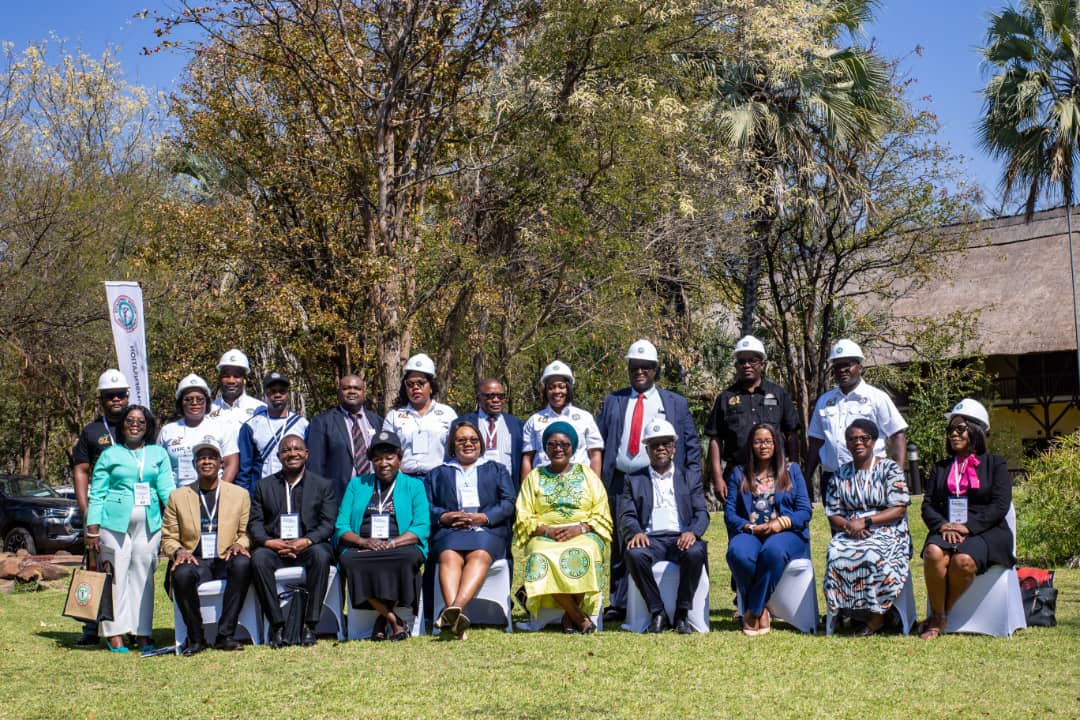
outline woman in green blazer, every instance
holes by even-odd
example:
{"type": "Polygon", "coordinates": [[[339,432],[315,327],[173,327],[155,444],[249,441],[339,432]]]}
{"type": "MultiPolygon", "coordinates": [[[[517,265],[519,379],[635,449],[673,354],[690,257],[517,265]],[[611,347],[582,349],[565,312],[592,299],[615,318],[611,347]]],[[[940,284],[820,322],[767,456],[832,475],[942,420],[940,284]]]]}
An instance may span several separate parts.
{"type": "Polygon", "coordinates": [[[426,557],[430,523],[428,499],[423,481],[399,471],[402,453],[400,440],[394,432],[383,430],[374,437],[368,449],[368,456],[372,463],[373,473],[352,478],[341,501],[335,529],[335,542],[339,550],[339,563],[347,579],[351,607],[360,608],[366,602],[381,615],[372,635],[373,640],[403,640],[409,638],[409,628],[394,611],[395,606],[410,607],[417,613],[420,596],[420,567],[426,557]]]}
{"type": "Polygon", "coordinates": [[[138,405],[130,405],[121,416],[119,444],[108,447],[101,455],[94,468],[90,489],[86,523],[86,549],[100,553],[102,560],[111,564],[113,571],[113,620],[103,622],[101,632],[107,637],[110,652],[128,652],[123,640],[127,634],[136,634],[139,647],[145,650],[151,647],[154,594],[153,579],[161,540],[162,509],[175,485],[169,457],[163,448],[145,439],[156,437],[156,424],[150,410],[138,405]]]}

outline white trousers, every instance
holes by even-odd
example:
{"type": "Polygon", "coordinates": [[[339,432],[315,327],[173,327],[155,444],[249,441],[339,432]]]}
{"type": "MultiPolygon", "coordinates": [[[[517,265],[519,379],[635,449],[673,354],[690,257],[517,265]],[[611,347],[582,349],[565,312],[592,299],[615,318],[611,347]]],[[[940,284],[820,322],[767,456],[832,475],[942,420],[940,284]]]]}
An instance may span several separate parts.
{"type": "Polygon", "coordinates": [[[133,633],[140,636],[150,636],[152,631],[154,600],[154,572],[156,568],[161,536],[160,530],[152,535],[148,532],[145,508],[137,506],[133,510],[127,533],[119,533],[101,528],[102,559],[112,564],[114,581],[113,588],[113,621],[102,621],[101,632],[104,636],[109,637],[133,633]]]}

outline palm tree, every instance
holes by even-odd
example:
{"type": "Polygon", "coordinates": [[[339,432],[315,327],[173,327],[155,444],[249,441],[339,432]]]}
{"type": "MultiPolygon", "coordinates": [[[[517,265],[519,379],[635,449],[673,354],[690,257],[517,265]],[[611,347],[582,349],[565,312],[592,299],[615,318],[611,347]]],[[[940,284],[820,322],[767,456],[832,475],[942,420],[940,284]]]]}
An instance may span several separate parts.
{"type": "Polygon", "coordinates": [[[1078,372],[1080,368],[1080,319],[1077,314],[1071,214],[1074,195],[1073,174],[1080,146],[1080,19],[1076,0],[1022,0],[1019,7],[1008,7],[991,15],[982,56],[993,74],[984,90],[985,114],[978,127],[979,144],[993,157],[1005,162],[1001,183],[1004,202],[1017,193],[1025,194],[1025,219],[1030,221],[1040,197],[1054,197],[1059,191],[1065,204],[1072,277],[1074,329],[1077,344],[1078,372]]]}

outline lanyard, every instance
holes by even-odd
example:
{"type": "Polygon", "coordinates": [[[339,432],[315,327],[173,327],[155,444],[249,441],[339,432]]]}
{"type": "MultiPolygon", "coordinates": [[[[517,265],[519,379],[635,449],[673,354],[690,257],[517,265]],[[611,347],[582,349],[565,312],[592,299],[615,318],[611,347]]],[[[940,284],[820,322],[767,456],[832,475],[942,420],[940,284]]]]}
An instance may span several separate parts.
{"type": "Polygon", "coordinates": [[[965,476],[970,456],[964,458],[963,464],[959,464],[955,458],[954,459],[952,471],[954,475],[955,493],[958,498],[962,494],[960,493],[961,489],[960,485],[961,477],[965,476]]]}
{"type": "Polygon", "coordinates": [[[115,446],[116,442],[115,437],[112,431],[105,415],[101,415],[101,420],[103,424],[110,439],[110,444],[115,446]]]}
{"type": "Polygon", "coordinates": [[[386,505],[392,497],[392,493],[396,484],[396,475],[394,481],[389,487],[385,496],[383,495],[382,491],[381,480],[376,477],[378,496],[378,513],[381,514],[385,513],[386,505]]]}
{"type": "Polygon", "coordinates": [[[207,514],[210,528],[209,532],[214,532],[214,520],[219,506],[220,484],[220,480],[219,483],[215,489],[215,502],[212,510],[206,505],[205,494],[200,488],[199,495],[201,503],[207,514]]]}
{"type": "Polygon", "coordinates": [[[138,481],[143,483],[145,459],[145,446],[141,448],[142,452],[140,454],[136,454],[136,452],[130,448],[127,448],[136,462],[138,467],[138,481]]]}
{"type": "Polygon", "coordinates": [[[286,514],[292,514],[291,499],[292,490],[302,481],[303,477],[301,476],[296,482],[291,484],[286,479],[285,484],[286,514]]]}

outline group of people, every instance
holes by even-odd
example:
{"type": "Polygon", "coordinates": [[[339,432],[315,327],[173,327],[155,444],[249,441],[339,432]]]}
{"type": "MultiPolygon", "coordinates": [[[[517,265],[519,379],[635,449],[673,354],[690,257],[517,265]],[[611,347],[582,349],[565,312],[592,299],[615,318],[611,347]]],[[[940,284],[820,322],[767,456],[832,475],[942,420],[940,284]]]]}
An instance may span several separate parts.
{"type": "MultiPolygon", "coordinates": [[[[197,593],[199,583],[214,579],[227,581],[216,644],[227,651],[241,648],[234,636],[243,599],[252,585],[270,627],[269,646],[283,646],[284,621],[274,573],[284,566],[303,566],[308,601],[301,644],[313,645],[333,564],[344,573],[350,606],[377,611],[373,640],[404,640],[411,634],[401,609],[431,608],[436,566],[445,609],[430,620],[443,638],[466,639],[471,622],[466,611],[496,561],[512,563],[515,544],[523,553],[524,605],[534,618],[553,609],[565,633],[594,633],[599,621],[623,621],[631,582],[651,614],[647,632],[694,632],[688,615],[707,559],[707,514],[699,440],[686,398],[655,385],[661,364],[654,344],[640,339],[626,353],[629,386],[605,397],[597,416],[573,404],[575,378],[569,365],[556,359],[540,375],[544,406],[524,423],[505,411],[506,392],[494,377],[477,384],[476,409],[462,417],[442,402],[434,362],[424,353],[408,358],[395,405],[384,419],[366,407],[364,381],[350,374],[338,382],[338,406],[307,420],[289,409],[289,378],[274,372],[263,377],[264,403],[246,394],[249,359],[234,348],[218,363],[218,395],[196,374],[181,379],[175,394],[177,419],[157,432],[150,410],[127,402],[128,381],[115,369],[102,374],[98,386],[103,415],[85,429],[74,452],[76,494],[85,516],[87,547],[113,566],[114,619],[100,626],[112,652],[125,652],[129,633],[143,649],[151,644],[154,569],[160,549],[171,561],[166,583],[189,630],[184,655],[206,649],[197,593]],[[675,612],[668,617],[651,567],[665,559],[680,566],[675,612]]],[[[714,492],[724,503],[728,561],[742,605],[743,633],[756,636],[770,631],[768,601],[790,560],[809,557],[810,490],[807,480],[820,467],[821,495],[832,532],[823,584],[829,610],[852,616],[862,636],[880,631],[906,582],[911,545],[906,516],[909,498],[903,470],[906,424],[886,393],[862,381],[862,351],[849,339],[834,344],[829,357],[837,387],[819,397],[807,432],[811,453],[804,473],[797,462],[801,424],[786,390],[764,378],[767,357],[762,342],[749,335],[735,343],[736,381],[717,397],[705,427],[714,492]]],[[[927,639],[943,633],[949,609],[978,572],[1011,560],[1011,533],[1005,523],[1011,487],[1003,459],[985,453],[989,418],[981,404],[966,398],[949,414],[948,447],[953,461],[934,466],[922,511],[931,533],[924,550],[931,615],[918,630],[927,639]]],[[[98,627],[87,624],[80,644],[98,644],[98,627]]]]}

